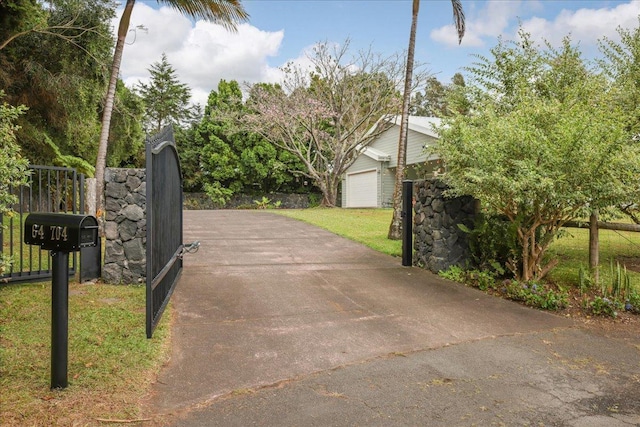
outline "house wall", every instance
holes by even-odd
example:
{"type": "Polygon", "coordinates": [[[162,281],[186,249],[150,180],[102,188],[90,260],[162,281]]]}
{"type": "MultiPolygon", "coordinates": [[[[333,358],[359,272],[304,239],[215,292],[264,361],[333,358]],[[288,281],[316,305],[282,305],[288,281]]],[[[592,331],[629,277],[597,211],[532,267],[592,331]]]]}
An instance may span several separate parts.
{"type": "Polygon", "coordinates": [[[399,132],[399,126],[394,126],[384,132],[370,144],[371,147],[379,150],[385,153],[390,155],[391,159],[387,167],[395,167],[397,164],[397,156],[399,132]]]}
{"type": "MultiPolygon", "coordinates": [[[[381,151],[391,156],[389,162],[378,162],[365,155],[360,155],[354,164],[347,170],[347,174],[376,168],[379,174],[378,181],[378,207],[391,207],[395,180],[395,173],[397,165],[397,153],[400,127],[396,125],[384,132],[371,143],[370,147],[381,151]]],[[[425,164],[428,155],[424,152],[425,145],[436,145],[437,139],[419,132],[408,130],[407,165],[406,173],[407,179],[421,179],[427,176],[431,176],[436,164],[431,162],[425,164]]],[[[342,206],[347,206],[346,173],[342,182],[342,206]]]]}
{"type": "Polygon", "coordinates": [[[408,165],[425,163],[427,159],[424,146],[428,145],[432,146],[436,143],[436,139],[426,135],[410,130],[408,133],[407,156],[406,164],[408,165]]]}
{"type": "Polygon", "coordinates": [[[393,206],[393,194],[395,182],[395,174],[396,168],[392,169],[388,167],[389,162],[385,162],[382,166],[381,178],[380,203],[379,207],[383,207],[385,208],[393,206]]]}
{"type": "MultiPolygon", "coordinates": [[[[418,163],[423,163],[427,160],[427,156],[424,150],[425,145],[434,145],[437,141],[436,139],[427,135],[411,130],[408,131],[407,158],[407,165],[418,163]]],[[[377,149],[390,155],[391,159],[389,163],[389,168],[395,168],[397,165],[397,156],[399,136],[399,126],[393,126],[371,143],[371,147],[377,149]]]]}

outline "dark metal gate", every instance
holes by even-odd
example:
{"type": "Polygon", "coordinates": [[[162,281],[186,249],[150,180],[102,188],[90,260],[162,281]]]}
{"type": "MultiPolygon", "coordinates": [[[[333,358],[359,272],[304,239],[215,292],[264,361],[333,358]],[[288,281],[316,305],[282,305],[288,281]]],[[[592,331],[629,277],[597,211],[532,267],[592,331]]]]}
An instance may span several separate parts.
{"type": "Polygon", "coordinates": [[[147,229],[146,252],[146,329],[147,337],[150,338],[166,306],[182,272],[183,228],[182,204],[183,200],[181,171],[172,128],[170,126],[165,128],[157,135],[146,140],[146,161],[147,229]]]}
{"type": "MultiPolygon", "coordinates": [[[[1,255],[8,258],[11,262],[9,268],[0,275],[0,281],[9,282],[17,282],[47,279],[51,277],[52,269],[49,251],[33,246],[24,244],[23,224],[28,214],[34,212],[84,213],[84,175],[71,168],[43,166],[30,166],[31,174],[28,185],[10,188],[11,192],[16,195],[19,200],[17,204],[13,205],[14,215],[0,215],[0,224],[5,226],[0,228],[0,239],[2,243],[1,255]]],[[[77,263],[77,255],[72,253],[69,275],[75,274],[77,263]]]]}

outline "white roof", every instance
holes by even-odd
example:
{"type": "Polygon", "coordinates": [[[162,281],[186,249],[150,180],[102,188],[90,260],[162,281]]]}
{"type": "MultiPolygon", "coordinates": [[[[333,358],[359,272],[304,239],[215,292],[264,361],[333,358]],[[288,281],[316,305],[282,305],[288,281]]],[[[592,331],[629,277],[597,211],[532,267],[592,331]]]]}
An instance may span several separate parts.
{"type": "MultiPolygon", "coordinates": [[[[433,129],[433,128],[441,125],[441,119],[436,117],[414,116],[409,116],[409,129],[438,139],[437,133],[433,129]]],[[[400,126],[402,117],[400,114],[392,118],[394,124],[400,126]]]]}
{"type": "MultiPolygon", "coordinates": [[[[438,138],[437,134],[432,128],[441,125],[441,119],[436,117],[414,116],[409,116],[409,129],[414,131],[434,138],[438,138]]],[[[378,149],[367,146],[361,152],[376,161],[389,161],[392,159],[390,155],[378,149]]],[[[367,134],[373,133],[383,120],[384,121],[399,126],[401,125],[402,115],[384,115],[368,130],[367,134]]]]}
{"type": "MultiPolygon", "coordinates": [[[[433,130],[433,126],[438,127],[441,123],[441,119],[436,117],[416,116],[409,116],[409,129],[438,139],[437,133],[433,130]]],[[[382,120],[395,125],[400,126],[402,118],[402,115],[384,115],[370,128],[367,134],[373,133],[382,120]]]]}

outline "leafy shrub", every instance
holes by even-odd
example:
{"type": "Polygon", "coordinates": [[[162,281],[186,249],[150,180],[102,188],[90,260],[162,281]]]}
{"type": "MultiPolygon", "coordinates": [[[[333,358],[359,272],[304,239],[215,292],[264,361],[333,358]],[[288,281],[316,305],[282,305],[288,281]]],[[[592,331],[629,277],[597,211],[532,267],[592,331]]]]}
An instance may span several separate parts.
{"type": "Polygon", "coordinates": [[[619,301],[609,299],[606,297],[597,296],[591,301],[587,301],[587,307],[590,312],[595,315],[608,316],[613,318],[617,317],[617,312],[624,307],[622,305],[619,301]]]}
{"type": "Polygon", "coordinates": [[[638,293],[634,291],[632,291],[628,296],[626,301],[625,302],[625,310],[630,311],[634,313],[640,313],[640,293],[638,293]]]}
{"type": "Polygon", "coordinates": [[[256,205],[258,209],[270,209],[279,208],[281,204],[281,201],[277,201],[273,204],[270,199],[265,196],[263,196],[261,200],[253,200],[256,205]]]}
{"type": "MultiPolygon", "coordinates": [[[[613,260],[611,260],[610,267],[610,281],[603,280],[599,288],[598,293],[593,299],[585,299],[582,306],[593,315],[602,316],[617,317],[618,311],[623,310],[634,312],[640,312],[640,296],[631,285],[631,279],[626,267],[622,266],[618,263],[614,266],[613,260]]],[[[581,267],[579,282],[581,292],[583,292],[583,278],[584,274],[581,267]]],[[[587,281],[587,284],[591,285],[593,284],[587,281]]]]}
{"type": "Polygon", "coordinates": [[[4,275],[10,269],[13,264],[13,258],[10,256],[4,254],[0,254],[0,275],[4,275]]]}
{"type": "Polygon", "coordinates": [[[222,187],[222,185],[218,182],[211,183],[204,183],[204,189],[207,195],[209,196],[213,203],[223,206],[228,202],[233,194],[233,191],[227,188],[222,187]]]}
{"type": "Polygon", "coordinates": [[[457,225],[461,230],[469,235],[469,244],[473,263],[479,270],[487,270],[495,272],[498,277],[504,277],[507,269],[515,275],[518,256],[520,250],[517,241],[516,228],[514,224],[502,217],[493,215],[481,214],[476,217],[473,230],[462,224],[457,225]]]}
{"type": "Polygon", "coordinates": [[[448,269],[438,272],[438,275],[446,279],[460,283],[465,283],[466,272],[460,266],[452,265],[448,269]]]}
{"type": "Polygon", "coordinates": [[[317,207],[320,206],[321,201],[322,197],[320,194],[314,193],[310,193],[309,192],[308,197],[309,208],[317,207]]]}
{"type": "Polygon", "coordinates": [[[438,273],[441,277],[477,288],[484,291],[496,288],[496,278],[495,273],[488,271],[482,271],[473,269],[467,270],[455,265],[438,273]]]}
{"type": "Polygon", "coordinates": [[[466,270],[457,266],[453,266],[448,269],[438,273],[441,277],[477,288],[484,291],[490,290],[500,294],[506,298],[524,303],[525,305],[537,308],[556,311],[564,308],[568,306],[568,293],[562,289],[555,290],[549,285],[536,282],[519,282],[515,280],[505,280],[500,287],[496,279],[496,273],[492,271],[466,270]]]}
{"type": "Polygon", "coordinates": [[[547,310],[559,310],[568,306],[568,293],[562,289],[554,290],[550,285],[533,282],[519,282],[515,280],[505,281],[502,291],[507,298],[517,301],[520,301],[529,306],[547,310]]]}

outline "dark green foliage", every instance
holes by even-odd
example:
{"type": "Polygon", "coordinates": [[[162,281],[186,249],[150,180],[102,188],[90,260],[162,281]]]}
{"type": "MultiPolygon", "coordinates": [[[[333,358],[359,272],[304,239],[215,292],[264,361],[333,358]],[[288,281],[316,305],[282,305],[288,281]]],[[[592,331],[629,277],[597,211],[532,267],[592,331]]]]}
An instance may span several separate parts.
{"type": "Polygon", "coordinates": [[[149,70],[151,77],[150,84],[138,83],[137,92],[143,100],[145,105],[144,128],[147,133],[154,134],[169,124],[180,125],[188,122],[193,116],[193,112],[189,105],[192,90],[185,84],[179,82],[176,71],[168,61],[167,56],[163,52],[161,61],[153,64],[149,70]]]}
{"type": "Polygon", "coordinates": [[[303,192],[308,189],[304,187],[304,182],[291,172],[301,168],[294,156],[270,143],[259,135],[245,130],[237,125],[239,117],[247,113],[239,85],[236,81],[222,81],[218,84],[218,91],[211,91],[203,118],[189,129],[177,131],[176,136],[183,171],[185,191],[195,192],[205,190],[213,200],[223,205],[234,194],[241,193],[263,195],[275,192],[303,192]]]}
{"type": "Polygon", "coordinates": [[[114,113],[112,117],[109,140],[107,164],[111,167],[136,167],[141,168],[145,167],[145,135],[142,126],[144,114],[144,104],[141,98],[128,88],[127,88],[120,79],[117,84],[114,113]]]}
{"type": "MultiPolygon", "coordinates": [[[[99,121],[108,74],[107,65],[111,59],[113,42],[109,21],[114,17],[115,3],[110,0],[84,2],[73,0],[55,0],[47,3],[36,1],[0,2],[0,45],[10,40],[0,51],[0,88],[6,92],[6,101],[12,105],[25,105],[30,109],[19,120],[18,140],[24,153],[29,153],[30,163],[69,166],[84,162],[83,171],[91,174],[96,156],[100,125],[99,121]]],[[[126,130],[126,126],[119,126],[112,138],[124,145],[132,146],[132,140],[140,141],[140,135],[126,130]]],[[[117,113],[123,123],[133,116],[137,121],[136,113],[128,110],[125,101],[117,113]]],[[[111,163],[122,164],[120,158],[111,163]]]]}
{"type": "Polygon", "coordinates": [[[462,90],[465,86],[464,77],[459,73],[455,73],[450,84],[443,84],[435,77],[431,77],[427,80],[425,88],[423,92],[417,92],[411,100],[410,109],[410,114],[418,116],[439,117],[446,117],[450,116],[454,113],[463,114],[467,114],[470,108],[470,104],[462,90]]]}
{"type": "Polygon", "coordinates": [[[561,289],[556,290],[550,285],[537,282],[522,282],[514,280],[510,280],[498,281],[494,272],[471,269],[467,270],[457,266],[453,266],[448,269],[439,273],[441,277],[496,294],[500,295],[508,299],[521,302],[528,306],[542,309],[556,311],[568,307],[568,294],[565,290],[561,289]]]}
{"type": "Polygon", "coordinates": [[[476,216],[474,228],[470,229],[463,225],[459,225],[459,228],[468,234],[468,239],[474,266],[482,270],[494,271],[499,276],[504,276],[508,270],[513,274],[514,266],[519,264],[516,261],[521,250],[517,240],[517,230],[513,223],[500,216],[485,214],[480,214],[476,216]]]}
{"type": "Polygon", "coordinates": [[[556,311],[567,307],[568,303],[568,293],[562,289],[558,290],[553,289],[550,285],[536,282],[521,282],[514,280],[509,281],[505,281],[504,286],[500,290],[506,297],[512,300],[522,302],[526,305],[547,310],[551,310],[556,311]]]}
{"type": "Polygon", "coordinates": [[[617,312],[624,308],[623,304],[618,301],[614,299],[613,300],[606,297],[596,296],[591,300],[584,300],[584,304],[589,312],[595,315],[600,316],[617,317],[617,312]]]}
{"type": "Polygon", "coordinates": [[[595,315],[600,315],[612,317],[617,317],[618,312],[624,309],[631,312],[640,313],[640,295],[635,288],[631,286],[631,277],[625,266],[621,266],[619,262],[614,265],[613,259],[611,259],[608,280],[602,279],[598,286],[589,275],[581,269],[580,274],[579,285],[581,291],[588,288],[596,288],[595,296],[583,299],[583,307],[595,315]]]}

